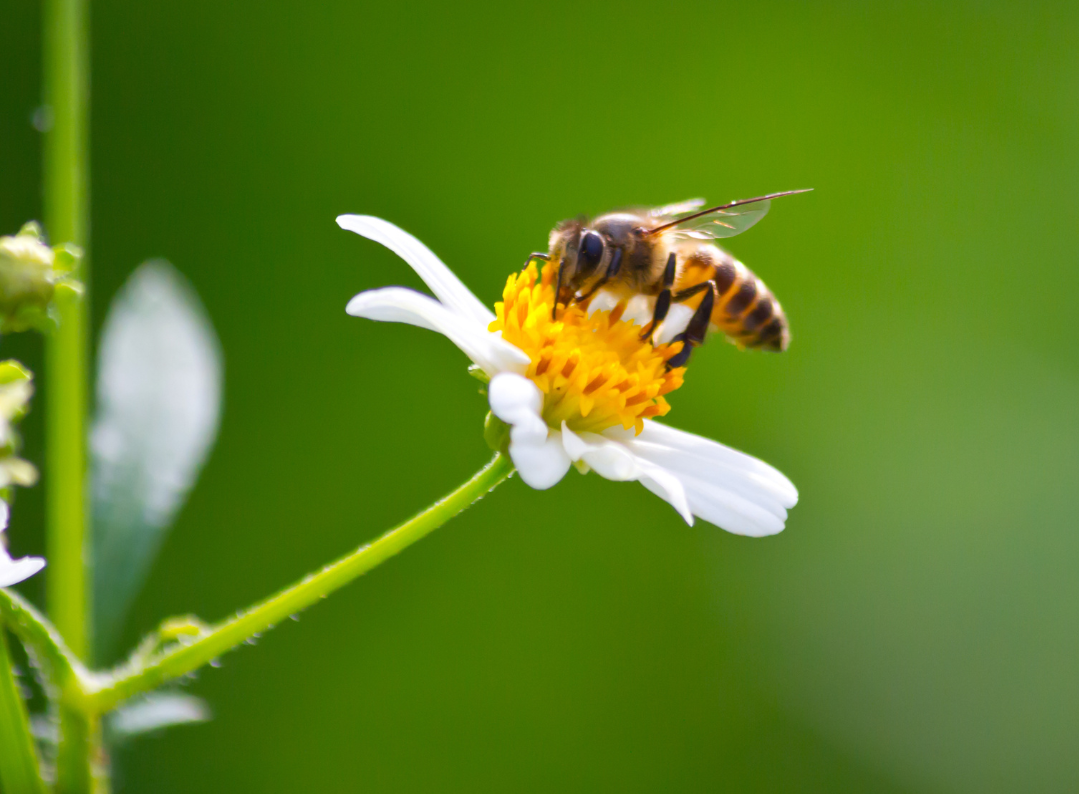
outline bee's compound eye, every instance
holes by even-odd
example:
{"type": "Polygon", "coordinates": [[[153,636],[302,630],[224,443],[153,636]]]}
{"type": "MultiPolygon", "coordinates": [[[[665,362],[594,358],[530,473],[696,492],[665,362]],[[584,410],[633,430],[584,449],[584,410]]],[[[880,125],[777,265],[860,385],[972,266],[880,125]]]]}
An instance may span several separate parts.
{"type": "Polygon", "coordinates": [[[590,272],[596,268],[603,256],[604,246],[603,238],[597,233],[592,230],[584,233],[581,239],[578,256],[578,272],[590,272]]]}

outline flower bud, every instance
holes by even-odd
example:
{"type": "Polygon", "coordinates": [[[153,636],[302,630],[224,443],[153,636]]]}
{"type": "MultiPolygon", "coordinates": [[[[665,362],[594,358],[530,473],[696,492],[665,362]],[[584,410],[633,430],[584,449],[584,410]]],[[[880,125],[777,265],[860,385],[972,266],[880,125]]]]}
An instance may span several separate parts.
{"type": "Polygon", "coordinates": [[[40,227],[37,223],[31,222],[24,225],[17,235],[0,237],[0,333],[18,332],[33,328],[46,331],[53,323],[50,310],[56,287],[62,284],[78,289],[77,283],[69,276],[82,253],[74,246],[64,245],[51,248],[44,244],[40,227]]]}
{"type": "Polygon", "coordinates": [[[9,360],[0,363],[0,489],[6,489],[12,485],[29,486],[36,482],[38,474],[33,465],[17,456],[21,440],[12,426],[27,413],[30,398],[33,392],[32,381],[32,374],[17,361],[9,360]]]}

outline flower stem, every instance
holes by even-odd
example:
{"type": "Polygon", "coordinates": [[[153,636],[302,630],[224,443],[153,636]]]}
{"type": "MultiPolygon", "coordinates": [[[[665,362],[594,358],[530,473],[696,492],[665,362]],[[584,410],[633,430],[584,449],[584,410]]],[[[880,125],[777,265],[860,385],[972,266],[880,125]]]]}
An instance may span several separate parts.
{"type": "Polygon", "coordinates": [[[169,680],[185,675],[347,584],[438,528],[513,474],[513,465],[507,455],[498,452],[491,462],[459,488],[419,514],[366,545],[264,601],[209,629],[196,638],[176,645],[148,659],[134,659],[97,684],[95,689],[86,693],[91,709],[98,714],[113,708],[120,702],[136,694],[150,690],[169,680]]]}
{"type": "MultiPolygon", "coordinates": [[[[58,303],[59,327],[48,339],[46,354],[46,471],[48,530],[47,602],[53,621],[73,652],[83,659],[89,648],[89,619],[86,553],[90,549],[86,500],[86,409],[88,366],[87,300],[73,297],[58,303]]],[[[89,214],[87,136],[89,59],[88,55],[87,0],[46,0],[43,9],[44,37],[44,101],[52,120],[44,142],[45,225],[53,244],[71,242],[86,250],[89,214]]],[[[77,277],[88,287],[87,261],[84,254],[77,277]]]]}
{"type": "Polygon", "coordinates": [[[4,791],[32,794],[44,794],[45,786],[40,774],[36,752],[34,746],[25,705],[14,676],[4,631],[0,626],[0,749],[0,787],[4,791]]]}
{"type": "MultiPolygon", "coordinates": [[[[76,656],[86,659],[90,637],[87,572],[90,543],[86,497],[86,411],[88,368],[87,298],[71,296],[56,303],[60,326],[48,339],[46,351],[46,470],[47,554],[50,565],[46,583],[48,608],[56,627],[76,656]]],[[[89,72],[87,0],[46,0],[43,8],[44,102],[52,121],[44,142],[45,225],[53,244],[74,243],[85,251],[76,276],[89,288],[86,255],[89,218],[88,171],[88,90],[89,72]]],[[[100,738],[93,725],[76,710],[60,706],[60,744],[57,760],[57,792],[89,792],[94,785],[93,763],[100,738]]]]}
{"type": "MultiPolygon", "coordinates": [[[[107,764],[104,759],[100,731],[100,716],[92,710],[84,694],[91,685],[92,676],[66,646],[54,627],[27,602],[12,590],[0,589],[0,623],[6,626],[35,656],[47,681],[47,688],[57,699],[59,710],[59,741],[56,764],[57,773],[56,792],[102,792],[107,790],[107,764]]],[[[22,788],[6,787],[4,791],[22,791],[22,788]]]]}

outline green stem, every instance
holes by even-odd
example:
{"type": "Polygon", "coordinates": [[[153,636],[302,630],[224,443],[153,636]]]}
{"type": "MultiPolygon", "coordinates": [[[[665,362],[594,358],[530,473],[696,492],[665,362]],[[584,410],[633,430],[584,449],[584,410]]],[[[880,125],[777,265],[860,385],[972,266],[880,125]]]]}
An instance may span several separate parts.
{"type": "MultiPolygon", "coordinates": [[[[72,654],[54,627],[27,602],[12,590],[0,589],[0,616],[3,624],[22,641],[40,663],[45,674],[50,695],[58,701],[60,734],[57,757],[57,792],[99,792],[107,790],[107,765],[104,760],[101,742],[99,715],[93,711],[84,694],[91,686],[92,676],[72,654]]],[[[22,791],[16,787],[3,790],[22,791]]]]}
{"type": "Polygon", "coordinates": [[[113,708],[126,698],[155,688],[166,681],[180,677],[204,665],[352,581],[439,527],[490,491],[513,473],[513,465],[506,454],[498,453],[490,463],[459,488],[421,513],[366,545],[264,601],[209,629],[196,638],[180,643],[149,659],[133,660],[113,673],[111,677],[101,680],[86,694],[92,710],[101,713],[113,708]]]}
{"type": "MultiPolygon", "coordinates": [[[[89,619],[86,553],[90,549],[86,500],[86,415],[88,364],[87,302],[85,297],[59,302],[59,329],[49,337],[46,354],[46,472],[48,528],[47,549],[47,602],[52,620],[74,653],[84,659],[89,649],[89,619]]],[[[44,140],[45,223],[52,244],[71,242],[86,250],[88,241],[89,206],[88,185],[88,58],[87,0],[46,0],[43,7],[44,39],[44,100],[53,120],[44,140]]],[[[88,287],[89,275],[85,255],[77,277],[88,287]]]]}
{"type": "MultiPolygon", "coordinates": [[[[83,692],[90,686],[91,675],[73,655],[57,632],[42,615],[12,590],[0,589],[0,616],[6,626],[34,655],[45,673],[50,696],[58,700],[60,733],[57,760],[57,792],[88,792],[94,790],[95,778],[103,779],[105,766],[101,760],[99,720],[89,707],[83,692]]],[[[20,791],[24,789],[5,786],[5,791],[20,791]]]]}
{"type": "Polygon", "coordinates": [[[64,699],[77,699],[81,697],[81,691],[86,688],[91,675],[73,655],[57,632],[39,612],[13,590],[0,589],[0,620],[29,649],[34,653],[37,659],[44,667],[51,686],[64,699]]]}
{"type": "MultiPolygon", "coordinates": [[[[86,296],[56,302],[60,328],[49,337],[46,350],[46,469],[47,555],[51,566],[46,576],[47,604],[56,626],[76,656],[87,658],[90,637],[87,572],[90,543],[86,497],[86,413],[88,370],[88,326],[86,296]]],[[[52,120],[44,142],[45,222],[52,244],[73,242],[84,250],[78,276],[88,289],[89,275],[86,257],[89,219],[88,170],[89,47],[87,0],[46,0],[43,7],[44,101],[52,120]]],[[[72,709],[60,706],[61,743],[57,761],[57,792],[89,792],[94,784],[92,766],[99,734],[72,709]]]]}
{"type": "Polygon", "coordinates": [[[0,749],[0,789],[9,792],[26,792],[30,794],[45,794],[45,785],[40,775],[37,757],[30,729],[27,711],[13,672],[4,631],[0,627],[0,749]]]}
{"type": "Polygon", "coordinates": [[[59,712],[60,735],[56,763],[56,782],[55,791],[59,794],[70,792],[85,792],[89,794],[105,794],[109,791],[108,770],[103,747],[100,715],[88,713],[70,704],[61,702],[59,712]]]}

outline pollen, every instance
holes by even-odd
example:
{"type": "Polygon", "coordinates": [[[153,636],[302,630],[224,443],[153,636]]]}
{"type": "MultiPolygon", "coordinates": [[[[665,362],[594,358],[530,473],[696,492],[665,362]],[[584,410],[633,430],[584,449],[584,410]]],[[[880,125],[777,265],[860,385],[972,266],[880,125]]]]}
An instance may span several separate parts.
{"type": "Polygon", "coordinates": [[[641,326],[620,319],[626,306],[623,302],[609,311],[588,312],[580,304],[558,305],[557,319],[552,319],[557,268],[548,262],[540,272],[533,262],[521,272],[509,275],[502,300],[495,304],[496,317],[488,330],[501,332],[504,339],[524,351],[531,359],[526,374],[544,394],[543,416],[549,427],[560,429],[564,420],[573,432],[598,432],[616,425],[641,433],[644,418],[667,415],[671,407],[664,396],[682,386],[685,367],[667,369],[667,361],[681,350],[683,342],[655,346],[641,338],[641,326]]]}

